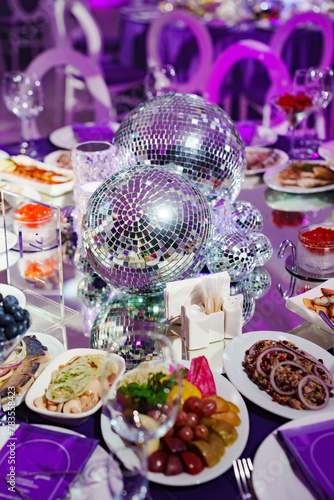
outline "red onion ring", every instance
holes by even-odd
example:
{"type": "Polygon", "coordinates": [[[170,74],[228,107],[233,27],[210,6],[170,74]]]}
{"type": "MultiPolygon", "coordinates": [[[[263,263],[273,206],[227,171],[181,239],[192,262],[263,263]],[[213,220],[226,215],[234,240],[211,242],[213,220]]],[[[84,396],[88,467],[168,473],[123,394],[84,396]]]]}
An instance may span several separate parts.
{"type": "Polygon", "coordinates": [[[304,367],[297,363],[293,361],[283,361],[285,362],[278,363],[272,370],[270,374],[270,382],[274,390],[279,394],[283,396],[288,396],[292,395],[296,393],[300,383],[300,381],[298,385],[294,390],[290,391],[284,391],[278,387],[275,381],[275,374],[278,367],[288,364],[296,367],[301,370],[307,374],[308,372],[304,367]]]}
{"type": "Polygon", "coordinates": [[[0,375],[0,379],[6,376],[10,371],[11,370],[7,370],[7,371],[3,373],[0,375]]]}
{"type": "Polygon", "coordinates": [[[334,377],[324,365],[320,363],[318,363],[318,364],[314,366],[313,370],[316,377],[318,377],[324,382],[326,386],[330,388],[334,388],[334,377]],[[324,371],[328,378],[328,381],[323,380],[320,374],[316,372],[320,369],[324,371]]]}
{"type": "Polygon", "coordinates": [[[319,363],[319,360],[310,354],[304,354],[300,351],[302,350],[295,350],[287,346],[282,342],[279,343],[283,346],[285,346],[286,349],[298,355],[307,359],[312,362],[313,362],[317,364],[319,363]]]}
{"type": "Polygon", "coordinates": [[[3,369],[7,369],[7,370],[18,367],[22,362],[21,360],[19,363],[14,365],[8,366],[4,366],[0,367],[1,371],[3,369]]]}
{"type": "MultiPolygon", "coordinates": [[[[263,357],[271,352],[276,352],[276,353],[284,350],[283,348],[279,347],[271,347],[261,352],[257,358],[256,364],[256,368],[260,375],[266,378],[269,378],[269,375],[264,372],[261,367],[261,362],[263,357]]],[[[294,361],[297,357],[297,355],[293,353],[294,355],[294,361]]],[[[293,354],[289,352],[288,354],[293,354]]]]}
{"type": "MultiPolygon", "coordinates": [[[[261,341],[258,341],[251,346],[248,351],[249,351],[249,355],[257,356],[259,354],[264,351],[258,351],[256,347],[259,343],[266,342],[263,340],[259,340],[261,341]]],[[[273,345],[269,347],[268,347],[265,349],[273,347],[278,343],[275,341],[271,341],[273,345]]]]}
{"type": "Polygon", "coordinates": [[[302,379],[298,386],[298,394],[299,398],[304,406],[308,409],[313,410],[320,410],[327,406],[327,405],[329,401],[329,392],[328,388],[324,382],[319,378],[313,375],[308,375],[302,379]],[[309,380],[313,380],[324,388],[325,392],[325,400],[323,404],[316,406],[313,405],[309,403],[308,402],[305,398],[303,394],[303,388],[309,380]]]}

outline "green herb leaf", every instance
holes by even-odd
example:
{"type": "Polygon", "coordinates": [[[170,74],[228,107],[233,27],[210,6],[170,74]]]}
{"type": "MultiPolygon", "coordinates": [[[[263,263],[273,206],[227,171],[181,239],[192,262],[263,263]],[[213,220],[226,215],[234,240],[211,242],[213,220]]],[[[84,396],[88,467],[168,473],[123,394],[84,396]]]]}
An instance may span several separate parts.
{"type": "Polygon", "coordinates": [[[162,372],[148,374],[148,382],[140,385],[137,383],[131,383],[126,386],[121,386],[118,390],[126,396],[132,397],[133,401],[136,402],[146,401],[150,406],[155,407],[159,405],[165,406],[168,394],[173,387],[177,385],[176,374],[175,372],[171,377],[162,372]]]}

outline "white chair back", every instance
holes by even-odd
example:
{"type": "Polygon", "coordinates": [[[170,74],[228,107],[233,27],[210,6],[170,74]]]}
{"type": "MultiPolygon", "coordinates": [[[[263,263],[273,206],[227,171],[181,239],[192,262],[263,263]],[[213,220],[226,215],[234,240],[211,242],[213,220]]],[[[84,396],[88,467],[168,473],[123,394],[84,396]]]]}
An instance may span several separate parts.
{"type": "Polygon", "coordinates": [[[324,14],[309,11],[296,15],[291,18],[274,33],[269,44],[274,51],[283,58],[284,48],[288,40],[296,29],[300,28],[305,24],[310,23],[317,26],[321,31],[323,39],[323,49],[318,66],[324,67],[327,66],[332,66],[334,54],[334,32],[331,19],[324,14]]]}
{"type": "Polygon", "coordinates": [[[216,104],[219,105],[221,88],[225,78],[233,66],[241,60],[250,58],[258,61],[266,67],[271,84],[265,97],[265,102],[269,102],[271,98],[288,92],[291,88],[291,78],[288,69],[282,59],[267,45],[261,42],[251,39],[247,39],[232,44],[219,55],[212,68],[204,92],[204,97],[216,104]]]}
{"type": "Polygon", "coordinates": [[[112,113],[112,106],[109,92],[99,67],[88,57],[79,52],[69,49],[55,48],[43,52],[32,61],[26,70],[27,73],[36,75],[39,80],[42,80],[45,74],[53,68],[60,66],[71,66],[77,69],[80,73],[86,84],[87,88],[93,99],[95,114],[95,122],[104,122],[110,120],[112,113]]]}
{"type": "Polygon", "coordinates": [[[70,35],[66,21],[68,15],[72,14],[80,27],[84,35],[87,48],[87,54],[97,65],[100,61],[103,49],[103,39],[100,27],[93,16],[83,3],[77,0],[55,0],[55,18],[58,36],[58,46],[61,48],[73,48],[73,44],[70,35]]]}
{"type": "Polygon", "coordinates": [[[202,19],[182,9],[176,9],[170,12],[162,14],[153,21],[150,26],[147,35],[146,42],[147,66],[160,65],[164,63],[161,59],[159,51],[159,43],[160,37],[165,26],[174,23],[181,22],[185,24],[192,33],[197,43],[199,54],[199,58],[196,72],[191,76],[189,80],[178,84],[177,91],[183,93],[201,93],[203,89],[211,68],[213,59],[213,44],[211,36],[202,19]]]}

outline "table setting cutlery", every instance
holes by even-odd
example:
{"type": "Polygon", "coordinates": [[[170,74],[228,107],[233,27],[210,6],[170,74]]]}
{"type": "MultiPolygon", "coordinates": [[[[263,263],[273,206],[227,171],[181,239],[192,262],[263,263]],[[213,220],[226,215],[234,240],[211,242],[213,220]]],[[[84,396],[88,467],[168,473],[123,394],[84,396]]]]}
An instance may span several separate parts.
{"type": "Polygon", "coordinates": [[[233,468],[238,487],[239,492],[242,500],[245,500],[253,498],[252,490],[252,486],[251,475],[253,471],[253,466],[252,462],[250,458],[244,458],[233,461],[233,468]]]}

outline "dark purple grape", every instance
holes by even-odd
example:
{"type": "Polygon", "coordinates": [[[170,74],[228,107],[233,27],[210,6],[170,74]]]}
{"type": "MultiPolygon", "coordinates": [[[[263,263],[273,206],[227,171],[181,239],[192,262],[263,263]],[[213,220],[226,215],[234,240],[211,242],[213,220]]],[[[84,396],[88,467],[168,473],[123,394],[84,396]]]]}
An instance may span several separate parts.
{"type": "Polygon", "coordinates": [[[3,299],[3,303],[4,309],[6,313],[9,313],[18,306],[18,301],[15,297],[8,295],[3,299]]]}
{"type": "Polygon", "coordinates": [[[17,309],[13,309],[11,313],[12,315],[16,321],[17,322],[21,322],[25,319],[24,317],[23,308],[22,310],[19,306],[17,309]]]}
{"type": "Polygon", "coordinates": [[[6,328],[5,334],[8,340],[15,338],[18,334],[18,325],[14,324],[16,323],[10,323],[6,328]]]}
{"type": "Polygon", "coordinates": [[[0,326],[6,326],[11,324],[15,324],[15,319],[11,314],[7,314],[7,313],[1,316],[0,317],[0,326]]]}
{"type": "Polygon", "coordinates": [[[0,305],[0,315],[6,314],[5,313],[4,309],[2,305],[0,305]]]}
{"type": "Polygon", "coordinates": [[[4,332],[0,332],[0,342],[5,342],[9,339],[7,339],[4,332]]]}
{"type": "Polygon", "coordinates": [[[27,327],[26,327],[25,323],[20,323],[16,325],[18,330],[16,331],[18,331],[18,335],[22,335],[27,331],[27,327]]]}

